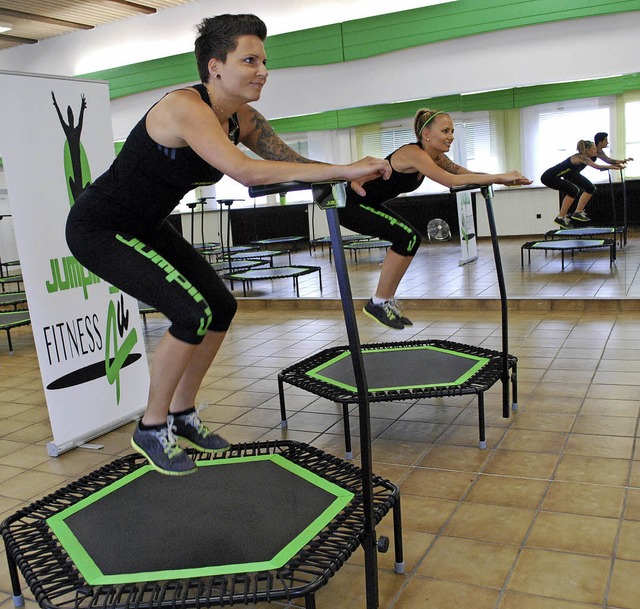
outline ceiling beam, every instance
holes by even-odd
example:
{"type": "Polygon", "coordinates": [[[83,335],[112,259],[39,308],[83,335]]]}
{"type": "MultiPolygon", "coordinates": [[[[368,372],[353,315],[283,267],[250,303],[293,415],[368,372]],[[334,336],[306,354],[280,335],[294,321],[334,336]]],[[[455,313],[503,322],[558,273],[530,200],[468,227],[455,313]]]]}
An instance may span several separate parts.
{"type": "Polygon", "coordinates": [[[12,35],[4,34],[0,34],[0,41],[6,41],[21,44],[35,44],[39,42],[37,39],[25,38],[12,35]]]}
{"type": "Polygon", "coordinates": [[[108,0],[108,1],[128,7],[132,9],[141,13],[149,14],[153,14],[157,13],[157,9],[140,3],[129,0],[108,0]]]}
{"type": "Polygon", "coordinates": [[[0,8],[0,18],[18,19],[22,20],[39,22],[51,25],[80,30],[89,30],[94,28],[94,26],[70,21],[53,18],[38,14],[18,11],[4,8],[0,8]]]}

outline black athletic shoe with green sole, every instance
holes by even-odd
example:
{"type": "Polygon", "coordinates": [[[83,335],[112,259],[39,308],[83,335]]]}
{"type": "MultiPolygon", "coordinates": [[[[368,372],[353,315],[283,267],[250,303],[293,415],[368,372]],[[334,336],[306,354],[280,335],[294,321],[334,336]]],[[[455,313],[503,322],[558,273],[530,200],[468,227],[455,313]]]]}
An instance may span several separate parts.
{"type": "Polygon", "coordinates": [[[201,422],[199,417],[195,408],[185,413],[168,416],[168,423],[177,437],[183,440],[193,448],[200,451],[207,452],[222,452],[228,450],[230,443],[218,435],[212,432],[201,422]]]}
{"type": "Polygon", "coordinates": [[[133,448],[147,459],[152,468],[163,474],[176,476],[194,473],[198,467],[193,461],[177,443],[170,427],[164,426],[159,429],[142,430],[137,425],[130,443],[133,448]]]}
{"type": "Polygon", "coordinates": [[[381,304],[374,304],[372,300],[369,300],[363,308],[363,312],[368,316],[382,325],[390,328],[399,330],[404,328],[404,325],[389,303],[389,300],[381,304]]]}

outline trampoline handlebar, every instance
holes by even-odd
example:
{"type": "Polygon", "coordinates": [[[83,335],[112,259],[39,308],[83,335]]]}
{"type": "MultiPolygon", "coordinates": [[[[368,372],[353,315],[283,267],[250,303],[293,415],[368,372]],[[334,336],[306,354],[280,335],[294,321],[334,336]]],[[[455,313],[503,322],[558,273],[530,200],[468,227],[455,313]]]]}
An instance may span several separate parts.
{"type": "Polygon", "coordinates": [[[459,192],[470,190],[475,190],[483,188],[483,186],[478,184],[469,184],[465,185],[455,186],[450,188],[450,193],[455,194],[459,192]]]}
{"type": "Polygon", "coordinates": [[[288,192],[292,191],[307,190],[311,190],[311,183],[298,181],[289,181],[280,183],[249,186],[249,195],[252,197],[257,197],[288,192]]]}

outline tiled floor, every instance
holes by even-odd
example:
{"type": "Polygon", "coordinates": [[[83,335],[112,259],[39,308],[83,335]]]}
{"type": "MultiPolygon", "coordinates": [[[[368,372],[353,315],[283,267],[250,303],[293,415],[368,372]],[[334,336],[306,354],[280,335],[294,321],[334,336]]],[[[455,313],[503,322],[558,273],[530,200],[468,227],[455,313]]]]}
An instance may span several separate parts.
{"type": "MultiPolygon", "coordinates": [[[[561,270],[560,253],[554,252],[531,251],[529,264],[527,251],[521,266],[521,246],[526,242],[544,238],[535,236],[500,238],[500,254],[508,295],[514,299],[631,299],[640,297],[640,281],[636,281],[640,268],[640,249],[638,245],[637,229],[631,229],[626,247],[617,252],[617,263],[610,269],[608,248],[578,251],[573,258],[566,253],[565,271],[561,270]]],[[[478,241],[478,260],[460,266],[461,250],[459,239],[446,242],[423,243],[401,284],[397,296],[402,299],[437,299],[442,298],[471,299],[499,299],[491,239],[483,238],[478,241]]],[[[292,255],[292,264],[320,266],[322,270],[322,291],[316,274],[300,277],[300,294],[302,298],[338,298],[339,294],[333,267],[329,263],[328,246],[318,247],[310,255],[309,250],[302,249],[292,255]]],[[[358,298],[369,298],[376,282],[385,250],[358,251],[356,263],[354,256],[347,253],[353,295],[358,298]]],[[[256,281],[247,296],[262,298],[295,298],[291,279],[280,279],[275,281],[256,281]]],[[[287,256],[282,255],[274,258],[274,265],[288,264],[287,256]]]]}
{"type": "MultiPolygon", "coordinates": [[[[518,356],[519,411],[509,419],[502,419],[499,383],[487,393],[487,450],[477,449],[477,415],[475,398],[463,397],[372,405],[374,471],[401,486],[406,573],[393,573],[393,552],[379,555],[380,608],[385,609],[640,609],[640,450],[637,445],[640,410],[640,313],[633,298],[636,255],[633,240],[610,272],[604,257],[583,251],[563,274],[558,259],[538,253],[530,268],[520,269],[519,240],[502,248],[510,296],[535,296],[532,307],[514,307],[509,316],[510,352],[518,356]],[[604,310],[591,298],[603,296],[617,300],[615,308],[604,310]],[[577,289],[580,306],[570,306],[577,289]]],[[[344,455],[341,416],[334,403],[288,386],[289,430],[280,429],[276,380],[278,371],[324,348],[346,343],[342,312],[335,300],[314,300],[315,278],[309,277],[300,300],[290,300],[291,280],[255,284],[260,294],[283,301],[245,300],[199,397],[212,405],[200,415],[230,441],[282,438],[299,440],[340,456],[344,455]]],[[[55,458],[48,457],[45,446],[51,435],[30,327],[13,330],[15,356],[7,355],[5,340],[0,341],[0,517],[128,452],[132,423],[94,441],[104,446],[98,451],[79,448],[55,458]]],[[[477,300],[480,283],[491,298],[497,298],[490,251],[481,243],[481,260],[459,268],[455,243],[424,247],[415,263],[424,257],[430,264],[417,264],[401,289],[415,327],[394,333],[358,316],[362,343],[435,338],[500,349],[500,311],[477,300]],[[445,300],[455,294],[469,300],[445,300]]],[[[317,595],[318,609],[365,608],[363,556],[359,551],[317,595]]],[[[354,296],[365,298],[370,293],[380,258],[375,252],[350,265],[354,296]]],[[[159,314],[147,318],[146,340],[150,357],[167,324],[159,314]]],[[[4,553],[0,554],[0,609],[13,606],[4,553]]],[[[323,273],[324,296],[336,295],[331,267],[323,273]]],[[[379,534],[393,535],[389,515],[378,528],[379,534]]],[[[353,441],[357,461],[360,443],[353,441]]],[[[36,607],[29,592],[28,608],[36,607]]]]}

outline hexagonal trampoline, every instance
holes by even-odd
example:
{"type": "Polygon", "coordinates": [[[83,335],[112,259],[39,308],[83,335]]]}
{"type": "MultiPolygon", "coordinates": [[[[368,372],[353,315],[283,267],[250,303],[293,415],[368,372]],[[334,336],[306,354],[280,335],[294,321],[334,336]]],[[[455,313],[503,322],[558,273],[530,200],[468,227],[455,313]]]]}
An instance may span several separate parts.
{"type": "MultiPolygon", "coordinates": [[[[445,340],[423,340],[402,342],[365,344],[361,346],[369,393],[368,398],[371,403],[413,399],[449,397],[472,394],[478,395],[479,429],[479,444],[482,449],[486,447],[484,416],[484,393],[499,380],[504,380],[504,353],[496,351],[445,340]]],[[[284,382],[288,383],[335,402],[342,404],[346,454],[351,457],[351,445],[348,406],[358,402],[358,394],[348,345],[323,350],[281,371],[278,376],[280,402],[283,428],[287,426],[287,419],[284,392],[284,382]]],[[[513,408],[517,409],[517,357],[508,354],[507,361],[508,369],[513,370],[511,381],[513,393],[513,408]]],[[[508,417],[510,412],[503,407],[503,416],[508,417]]]]}
{"type": "MultiPolygon", "coordinates": [[[[304,597],[308,608],[315,607],[315,592],[328,581],[361,543],[363,520],[361,469],[303,443],[276,441],[232,446],[225,454],[191,453],[199,468],[194,476],[165,477],[152,470],[140,455],[130,455],[117,460],[14,514],[1,524],[16,605],[21,597],[17,570],[21,572],[39,604],[43,608],[149,609],[159,607],[201,607],[304,597]]],[[[375,517],[378,522],[393,508],[396,563],[402,562],[398,488],[375,475],[373,480],[375,517]]]]}

